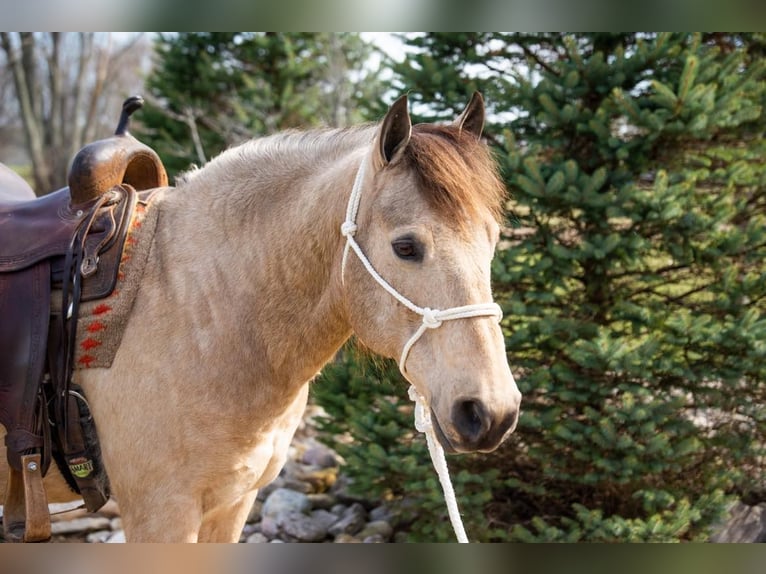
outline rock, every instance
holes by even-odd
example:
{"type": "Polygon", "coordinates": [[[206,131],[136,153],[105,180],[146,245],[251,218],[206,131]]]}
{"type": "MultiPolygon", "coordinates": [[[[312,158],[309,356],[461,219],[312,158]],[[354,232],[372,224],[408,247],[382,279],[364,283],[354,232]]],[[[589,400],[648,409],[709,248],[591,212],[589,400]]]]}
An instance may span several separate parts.
{"type": "Polygon", "coordinates": [[[373,535],[367,536],[363,538],[362,542],[365,543],[384,543],[387,541],[379,534],[375,534],[373,535]]]}
{"type": "Polygon", "coordinates": [[[110,519],[105,517],[97,517],[92,517],[78,518],[66,521],[52,522],[51,527],[51,535],[59,535],[107,530],[110,529],[110,519]]]}
{"type": "Polygon", "coordinates": [[[313,493],[315,490],[314,486],[309,482],[302,478],[290,477],[285,477],[283,487],[287,489],[305,494],[313,493]]]}
{"type": "Polygon", "coordinates": [[[336,483],[338,476],[338,467],[324,468],[318,468],[309,467],[310,470],[302,472],[299,479],[308,484],[314,492],[322,493],[328,491],[336,483]]]}
{"type": "Polygon", "coordinates": [[[338,518],[337,516],[327,510],[323,509],[313,510],[311,514],[314,520],[324,523],[329,530],[330,525],[331,526],[337,522],[338,518]]]}
{"type": "Polygon", "coordinates": [[[335,453],[327,447],[319,443],[315,443],[315,445],[307,449],[303,454],[301,458],[302,463],[321,468],[330,468],[338,466],[338,462],[335,453]]]}
{"type": "Polygon", "coordinates": [[[126,539],[125,534],[123,530],[121,530],[116,532],[105,542],[110,543],[125,543],[126,539]]]}
{"type": "Polygon", "coordinates": [[[303,474],[310,470],[306,466],[299,462],[295,460],[288,459],[285,464],[281,471],[279,476],[287,480],[287,479],[294,478],[292,479],[299,478],[303,474]]]}
{"type": "Polygon", "coordinates": [[[92,532],[86,536],[86,542],[91,543],[105,543],[113,536],[113,532],[110,530],[102,530],[100,531],[92,532]]]}
{"type": "Polygon", "coordinates": [[[366,512],[363,506],[359,503],[354,503],[347,508],[342,517],[329,528],[329,534],[336,536],[342,533],[355,535],[366,525],[366,512]]]}
{"type": "Polygon", "coordinates": [[[336,498],[332,495],[327,493],[313,493],[308,495],[309,501],[311,502],[312,508],[317,509],[321,509],[330,511],[335,506],[337,502],[336,498]]]}
{"type": "Polygon", "coordinates": [[[263,506],[263,502],[259,500],[255,500],[246,520],[247,524],[248,523],[256,522],[262,518],[261,517],[263,506]]]}
{"type": "Polygon", "coordinates": [[[334,539],[334,543],[359,543],[360,541],[359,539],[349,534],[342,533],[337,535],[334,539]]]}
{"type": "Polygon", "coordinates": [[[393,534],[393,528],[388,522],[380,520],[367,523],[361,531],[356,535],[367,543],[367,538],[380,538],[380,540],[373,540],[376,542],[387,542],[393,534]]]}
{"type": "Polygon", "coordinates": [[[749,506],[741,502],[737,502],[731,507],[727,521],[715,531],[710,538],[710,542],[729,543],[766,542],[766,502],[753,506],[749,506]]]}
{"type": "Polygon", "coordinates": [[[284,487],[285,477],[279,476],[270,483],[260,489],[259,489],[256,500],[263,502],[275,491],[279,489],[284,487]]]}
{"type": "Polygon", "coordinates": [[[369,519],[372,521],[377,521],[382,520],[391,523],[393,517],[395,513],[392,510],[392,509],[385,505],[381,505],[370,510],[369,515],[369,519]]]}
{"type": "Polygon", "coordinates": [[[270,494],[269,498],[264,502],[261,513],[264,518],[268,517],[273,518],[277,517],[282,514],[295,513],[305,513],[311,510],[311,503],[306,494],[284,488],[279,488],[270,494]]]}
{"type": "Polygon", "coordinates": [[[333,485],[331,491],[337,498],[342,503],[351,505],[352,503],[366,504],[370,502],[362,497],[351,493],[349,489],[350,480],[345,476],[339,476],[333,485]]]}
{"type": "Polygon", "coordinates": [[[260,532],[256,532],[247,537],[245,541],[247,543],[269,543],[269,538],[260,532]]]}
{"type": "Polygon", "coordinates": [[[286,515],[282,515],[281,524],[282,533],[297,541],[304,542],[318,542],[322,541],[327,537],[330,526],[337,522],[337,517],[326,510],[316,510],[309,515],[298,513],[291,513],[286,515]]]}
{"type": "Polygon", "coordinates": [[[261,520],[260,525],[260,532],[264,535],[269,539],[274,539],[278,537],[280,533],[280,525],[277,519],[269,516],[266,516],[261,520]]]}
{"type": "Polygon", "coordinates": [[[339,504],[334,504],[330,509],[331,512],[339,517],[343,516],[349,507],[347,505],[338,503],[339,504]]]}
{"type": "MultiPolygon", "coordinates": [[[[51,518],[52,521],[67,520],[76,516],[79,511],[81,516],[86,514],[87,512],[84,508],[80,508],[84,504],[82,500],[76,500],[71,502],[61,503],[49,503],[49,509],[52,515],[51,518]]],[[[1,507],[0,509],[0,518],[3,515],[1,507]]]]}

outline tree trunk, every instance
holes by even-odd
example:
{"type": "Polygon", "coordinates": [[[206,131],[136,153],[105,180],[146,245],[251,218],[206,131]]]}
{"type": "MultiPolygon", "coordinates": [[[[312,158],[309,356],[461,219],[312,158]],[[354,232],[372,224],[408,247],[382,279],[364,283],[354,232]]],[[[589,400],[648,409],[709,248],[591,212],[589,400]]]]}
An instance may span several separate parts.
{"type": "Polygon", "coordinates": [[[19,34],[21,46],[21,56],[15,49],[9,33],[3,31],[0,35],[0,40],[10,66],[26,138],[27,148],[32,161],[35,189],[38,194],[43,194],[51,191],[51,172],[45,156],[43,133],[35,107],[36,94],[30,87],[33,80],[30,75],[34,76],[35,72],[34,58],[30,58],[29,54],[34,51],[35,40],[33,35],[28,33],[19,34]]]}
{"type": "MultiPolygon", "coordinates": [[[[123,58],[133,62],[127,55],[127,51],[140,50],[136,55],[140,60],[142,47],[136,47],[139,36],[114,51],[110,35],[103,45],[92,31],[80,33],[76,37],[67,33],[52,33],[42,34],[1,32],[0,37],[0,49],[5,52],[18,104],[20,122],[23,127],[27,152],[31,162],[35,188],[38,195],[48,193],[66,185],[69,166],[73,157],[84,144],[107,134],[103,119],[99,115],[109,91],[120,92],[120,100],[128,95],[125,84],[136,81],[117,67],[123,58]]],[[[118,106],[107,121],[109,126],[115,125],[120,111],[118,106]]]]}

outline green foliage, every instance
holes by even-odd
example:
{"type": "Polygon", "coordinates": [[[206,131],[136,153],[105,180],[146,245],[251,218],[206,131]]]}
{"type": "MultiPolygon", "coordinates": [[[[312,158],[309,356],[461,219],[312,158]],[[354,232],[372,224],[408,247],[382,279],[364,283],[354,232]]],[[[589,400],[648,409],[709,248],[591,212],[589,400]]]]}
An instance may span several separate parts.
{"type": "MultiPolygon", "coordinates": [[[[450,464],[480,478],[487,496],[482,512],[467,528],[496,525],[481,535],[504,540],[662,541],[702,539],[732,495],[764,497],[766,421],[766,179],[764,35],[758,34],[466,34],[423,34],[410,42],[419,52],[396,68],[402,86],[412,87],[421,119],[448,118],[461,109],[473,89],[482,89],[491,105],[486,137],[494,147],[511,195],[505,236],[493,266],[496,299],[504,308],[507,349],[524,398],[518,432],[494,455],[450,459],[450,464]]],[[[393,395],[387,386],[370,386],[366,403],[351,404],[333,430],[347,432],[359,458],[348,460],[348,469],[364,483],[368,474],[388,483],[391,498],[414,497],[401,473],[405,453],[385,448],[372,473],[367,469],[366,446],[380,440],[372,430],[362,437],[352,425],[393,395]]],[[[430,495],[422,494],[415,504],[422,508],[430,495]]],[[[416,459],[423,470],[429,467],[426,457],[416,459]]],[[[410,424],[398,423],[403,437],[410,424]]]]}
{"type": "Polygon", "coordinates": [[[519,525],[514,527],[513,536],[517,541],[528,542],[546,541],[551,542],[675,542],[681,539],[702,542],[706,540],[704,530],[700,533],[695,527],[700,523],[705,524],[719,517],[721,505],[726,504],[726,498],[718,491],[710,495],[702,495],[693,506],[686,498],[677,501],[670,493],[662,491],[651,491],[647,493],[638,490],[635,497],[640,498],[648,494],[662,500],[662,510],[656,511],[645,509],[646,518],[627,518],[617,515],[605,517],[602,509],[590,509],[578,503],[573,503],[571,516],[561,516],[560,526],[553,526],[537,515],[533,518],[529,529],[519,525]],[[689,538],[689,532],[696,529],[699,533],[689,538]]]}
{"type": "Polygon", "coordinates": [[[172,175],[209,159],[227,147],[255,136],[270,134],[283,129],[322,125],[341,126],[367,119],[370,112],[364,103],[379,99],[380,85],[376,78],[377,71],[363,67],[373,49],[355,33],[275,33],[185,32],[158,36],[156,44],[157,65],[147,81],[151,101],[141,116],[143,123],[141,138],[156,149],[172,175]]]}

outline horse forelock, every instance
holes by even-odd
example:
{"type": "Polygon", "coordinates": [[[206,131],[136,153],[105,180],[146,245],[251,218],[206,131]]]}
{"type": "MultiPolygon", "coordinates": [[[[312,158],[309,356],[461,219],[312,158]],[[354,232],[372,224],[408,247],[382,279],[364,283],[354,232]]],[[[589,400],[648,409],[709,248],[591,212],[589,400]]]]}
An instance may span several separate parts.
{"type": "Polygon", "coordinates": [[[472,135],[464,133],[454,126],[430,124],[420,124],[413,126],[411,139],[403,154],[402,161],[404,165],[414,170],[419,182],[419,187],[428,202],[435,211],[459,226],[464,226],[468,222],[488,213],[498,222],[501,218],[506,189],[499,177],[496,164],[488,147],[472,135]]]}

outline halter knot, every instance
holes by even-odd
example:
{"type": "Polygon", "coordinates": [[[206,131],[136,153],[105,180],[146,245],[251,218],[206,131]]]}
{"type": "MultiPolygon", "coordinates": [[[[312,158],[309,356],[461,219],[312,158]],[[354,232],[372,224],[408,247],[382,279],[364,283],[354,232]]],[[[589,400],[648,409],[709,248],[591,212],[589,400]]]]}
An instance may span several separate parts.
{"type": "Polygon", "coordinates": [[[423,320],[423,325],[428,328],[433,329],[440,327],[443,321],[438,318],[439,310],[430,309],[426,307],[422,311],[423,320]]]}
{"type": "Polygon", "coordinates": [[[408,390],[408,395],[411,401],[415,402],[415,426],[417,431],[423,433],[431,431],[432,425],[430,414],[426,401],[413,385],[411,385],[408,390]]]}
{"type": "Polygon", "coordinates": [[[354,222],[349,220],[343,222],[340,229],[343,237],[353,236],[356,232],[358,228],[357,224],[354,222]]]}

